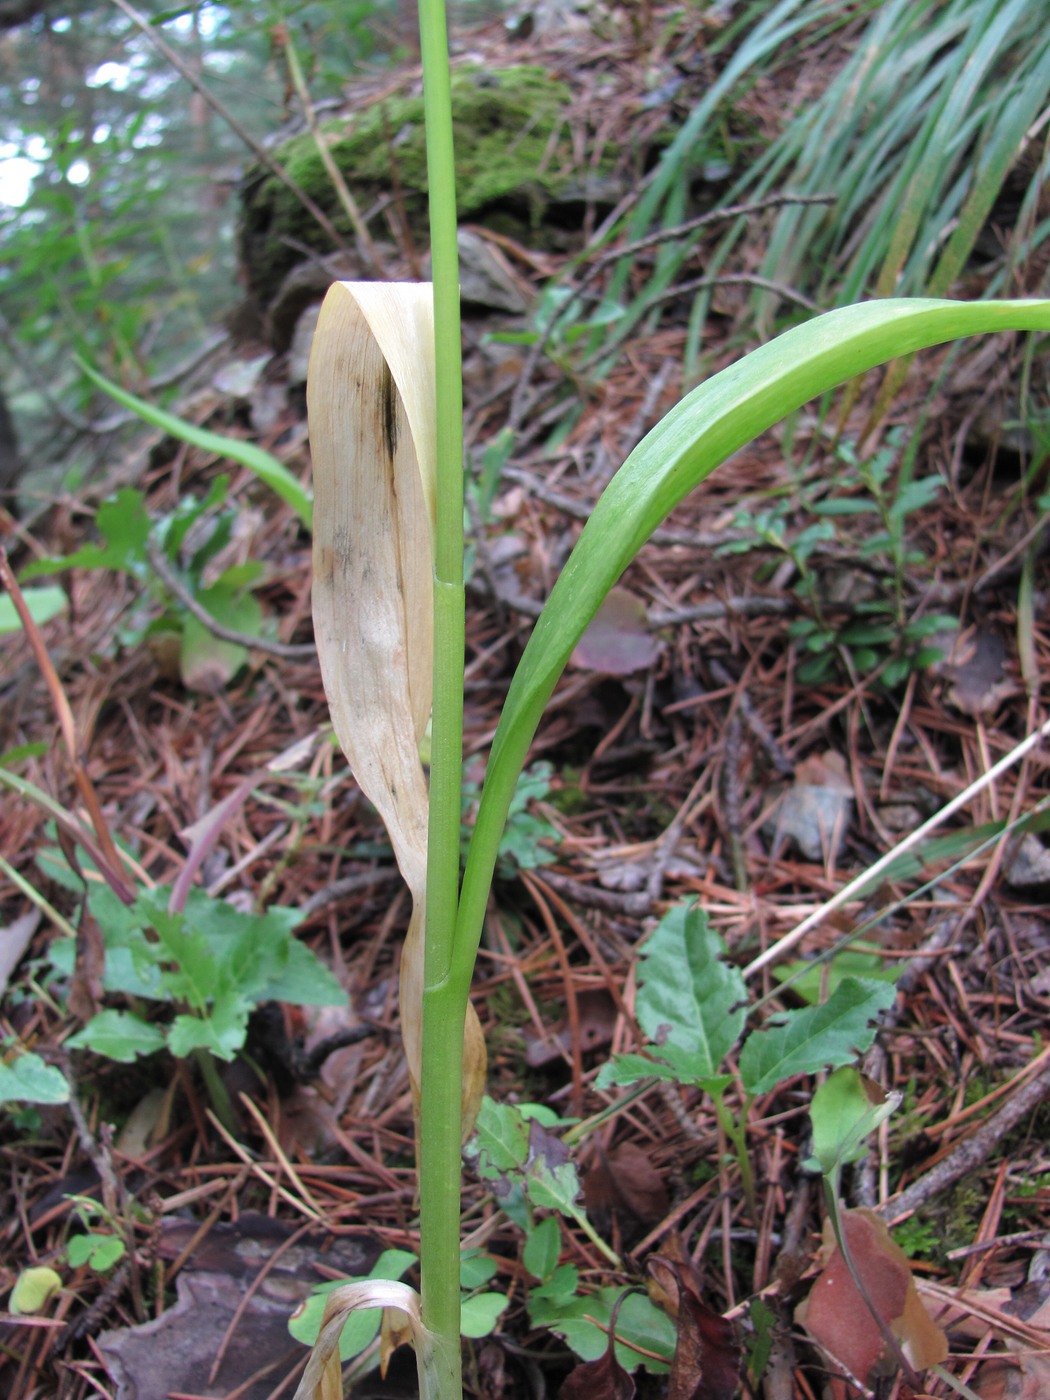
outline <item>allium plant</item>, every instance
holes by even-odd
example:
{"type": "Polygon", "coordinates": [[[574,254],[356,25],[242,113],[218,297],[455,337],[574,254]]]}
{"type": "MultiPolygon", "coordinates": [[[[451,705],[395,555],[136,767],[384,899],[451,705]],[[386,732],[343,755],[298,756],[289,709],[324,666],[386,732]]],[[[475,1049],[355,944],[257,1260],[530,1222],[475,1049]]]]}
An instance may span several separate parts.
{"type": "Polygon", "coordinates": [[[408,1317],[423,1400],[461,1400],[459,1240],[461,1145],[481,1101],[485,1046],[468,994],[506,812],[539,720],[574,647],[605,597],[654,530],[693,487],[754,437],[823,392],[890,360],[976,332],[1050,330],[1050,301],[883,300],[829,312],[763,345],[692,391],[634,449],[601,496],[548,600],[513,679],[495,736],[462,882],[460,878],[464,630],[462,385],[455,190],[447,32],[443,0],[419,0],[429,177],[433,284],[335,284],[324,303],[311,360],[308,396],[314,471],[314,618],[323,676],[336,733],[359,784],[382,816],[412,898],[411,921],[402,957],[401,1020],[416,1109],[422,1291],[333,1296],[314,1355],[297,1395],[303,1400],[328,1400],[340,1392],[337,1311],[353,1306],[394,1306],[408,1317]],[[429,720],[432,734],[429,780],[419,750],[429,720]]]}

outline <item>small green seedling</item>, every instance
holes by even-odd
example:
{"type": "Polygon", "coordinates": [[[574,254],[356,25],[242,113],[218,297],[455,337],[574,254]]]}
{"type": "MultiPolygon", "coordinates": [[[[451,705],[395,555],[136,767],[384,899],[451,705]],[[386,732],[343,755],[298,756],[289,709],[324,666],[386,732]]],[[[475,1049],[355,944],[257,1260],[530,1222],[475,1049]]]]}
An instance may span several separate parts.
{"type": "MultiPolygon", "coordinates": [[[[579,1270],[572,1264],[560,1262],[561,1245],[559,1217],[576,1225],[615,1268],[621,1261],[594,1229],[579,1202],[580,1182],[566,1144],[553,1131],[568,1124],[542,1104],[498,1104],[486,1096],[479,1111],[474,1134],[463,1155],[479,1178],[489,1184],[502,1210],[524,1231],[523,1264],[535,1281],[529,1286],[527,1306],[531,1326],[548,1329],[560,1336],[584,1362],[600,1357],[608,1342],[608,1325],[624,1291],[616,1286],[582,1289],[579,1270]]],[[[621,1302],[616,1329],[616,1359],[629,1372],[641,1366],[658,1374],[666,1370],[674,1354],[675,1332],[673,1321],[644,1294],[632,1293],[621,1302]]]]}
{"type": "Polygon", "coordinates": [[[948,1353],[946,1336],[926,1312],[916,1290],[906,1256],[890,1236],[883,1221],[871,1211],[846,1209],[840,1197],[842,1167],[866,1155],[868,1138],[900,1104],[903,1095],[887,1091],[852,1067],[841,1067],[828,1077],[815,1093],[809,1108],[813,1134],[813,1157],[803,1165],[821,1174],[835,1251],[827,1240],[822,1256],[823,1270],[795,1317],[816,1343],[862,1384],[870,1384],[876,1372],[883,1374],[887,1359],[893,1358],[912,1389],[920,1389],[920,1371],[931,1369],[960,1393],[967,1392],[942,1369],[948,1353]]]}
{"type": "Polygon", "coordinates": [[[106,1273],[122,1260],[127,1252],[125,1243],[118,1233],[119,1227],[107,1210],[91,1197],[70,1194],[67,1198],[72,1204],[75,1212],[85,1229],[85,1233],[73,1235],[66,1243],[66,1258],[71,1267],[78,1268],[85,1265],[97,1273],[106,1273]],[[92,1228],[92,1222],[96,1220],[110,1228],[106,1234],[92,1228]]]}
{"type": "Polygon", "coordinates": [[[945,484],[938,475],[913,479],[913,461],[921,436],[916,432],[907,444],[895,429],[887,435],[887,443],[870,458],[861,457],[848,440],[839,441],[835,450],[837,465],[831,490],[823,479],[798,487],[797,500],[776,502],[761,509],[737,511],[733,525],[746,535],[719,546],[719,555],[737,555],[763,547],[792,561],[796,576],[792,587],[806,613],[789,624],[788,634],[799,646],[798,680],[810,686],[826,679],[844,657],[855,675],[876,672],[883,689],[894,690],[913,672],[924,670],[944,656],[944,639],[958,630],[958,619],[942,612],[912,615],[906,593],[907,569],[925,564],[925,555],[908,545],[907,522],[936,499],[945,484]],[[829,568],[842,574],[842,553],[857,560],[861,570],[858,597],[851,598],[845,618],[842,605],[829,602],[829,568]],[[821,552],[825,546],[836,546],[830,566],[820,567],[821,552]],[[847,530],[847,523],[861,520],[866,528],[860,540],[847,530]],[[793,525],[792,515],[798,510],[817,518],[808,523],[793,525]]]}
{"type": "Polygon", "coordinates": [[[39,560],[22,571],[25,579],[71,569],[110,570],[129,575],[143,592],[145,606],[121,626],[114,639],[126,646],[171,635],[176,639],[178,671],[185,684],[194,689],[228,682],[249,658],[246,646],[219,638],[168,589],[154,567],[153,551],[157,551],[194,601],[222,626],[249,637],[263,637],[266,629],[262,610],[252,591],[263,579],[263,566],[256,561],[231,565],[211,577],[213,561],[231,539],[238,512],[227,500],[229,479],[220,475],[203,498],[186,495],[171,513],[158,519],[150,517],[142,491],[126,486],[99,507],[95,522],[104,543],[89,544],[67,556],[39,560]]]}
{"type": "Polygon", "coordinates": [[[722,1065],[743,1034],[748,1012],[743,974],[727,960],[725,945],[700,909],[688,904],[674,907],[641,946],[635,1016],[648,1043],[645,1053],[618,1055],[600,1071],[596,1087],[628,1086],[661,1080],[696,1086],[710,1095],[721,1127],[732,1144],[752,1213],[756,1208],[753,1178],[746,1143],[746,1122],[752,1100],[791,1078],[850,1063],[870,1046],[875,1036],[874,1020],[896,999],[893,984],[881,980],[844,976],[821,1004],[775,1014],[764,1027],[750,1032],[737,1052],[737,1075],[723,1073],[722,1065]],[[726,1103],[726,1092],[735,1085],[742,1107],[735,1116],[726,1103]]]}
{"type": "Polygon", "coordinates": [[[100,1274],[108,1272],[125,1256],[126,1248],[122,1240],[114,1236],[91,1232],[74,1236],[68,1241],[66,1249],[67,1260],[71,1267],[76,1268],[86,1265],[93,1271],[100,1274]]]}
{"type": "MultiPolygon", "coordinates": [[[[342,1005],[346,997],[334,976],[292,932],[301,920],[299,911],[274,905],[263,914],[245,913],[197,888],[190,890],[184,911],[171,910],[171,890],[163,886],[140,892],[133,905],[124,905],[107,886],[94,884],[88,894],[88,908],[103,934],[106,958],[102,982],[105,992],[130,998],[134,1010],[102,1010],[67,1042],[73,1048],[87,1049],[124,1063],[165,1048],[178,1058],[203,1050],[223,1060],[232,1060],[243,1045],[252,1008],[270,999],[300,1005],[342,1005]],[[165,1016],[147,1019],[143,1012],[147,1004],[165,1009],[165,1016]]],[[[56,971],[72,976],[75,950],[68,939],[53,943],[50,956],[56,971]]]]}

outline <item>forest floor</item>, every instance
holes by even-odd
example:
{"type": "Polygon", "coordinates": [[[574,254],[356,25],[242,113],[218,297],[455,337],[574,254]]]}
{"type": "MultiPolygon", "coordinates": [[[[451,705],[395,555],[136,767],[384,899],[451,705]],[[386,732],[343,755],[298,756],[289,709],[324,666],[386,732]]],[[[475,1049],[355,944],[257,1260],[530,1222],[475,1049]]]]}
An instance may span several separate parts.
{"type": "MultiPolygon", "coordinates": [[[[1022,347],[1001,342],[921,355],[887,416],[856,450],[879,388],[873,379],[846,408],[804,412],[739,454],[680,507],[622,580],[634,600],[561,680],[530,757],[531,784],[495,887],[473,995],[489,1050],[489,1094],[585,1120],[620,1100],[593,1082],[610,1055],[639,1045],[632,1014],[638,942],[672,906],[694,899],[743,967],[1038,728],[1050,662],[1042,524],[1018,452],[979,435],[974,424],[1021,379],[1022,347]],[[822,500],[860,498],[862,467],[885,451],[891,495],[901,440],[924,419],[915,477],[939,476],[939,494],[897,514],[903,550],[867,551],[872,515],[815,511],[822,500]],[[962,619],[934,664],[902,639],[902,626],[933,613],[962,619]],[[825,639],[818,653],[791,626],[817,617],[825,639]]],[[[242,910],[284,906],[304,913],[297,930],[347,990],[348,1009],[262,1006],[251,1019],[247,1053],[222,1071],[236,1126],[222,1128],[191,1058],[158,1053],[126,1063],[62,1046],[96,1008],[128,1003],[102,992],[84,903],[39,860],[56,836],[34,804],[8,794],[0,810],[0,854],[77,927],[80,961],[72,977],[51,961],[58,933],[6,879],[2,885],[5,939],[24,929],[24,956],[6,968],[2,1032],[60,1067],[74,1089],[70,1104],[5,1112],[1,1285],[32,1265],[56,1267],[63,1289],[41,1315],[1,1320],[0,1385],[10,1398],[290,1396],[303,1353],[283,1321],[313,1283],[370,1268],[379,1250],[417,1246],[411,1098],[397,1030],[397,960],[409,910],[383,830],[335,748],[311,638],[309,534],[246,472],[165,438],[135,449],[153,521],[228,471],[237,524],[217,563],[263,562],[258,598],[284,655],[255,646],[230,680],[190,690],[165,666],[161,647],[124,637],[144,596],[140,579],[110,570],[68,572],[69,611],[42,631],[75,725],[77,755],[114,839],[131,854],[142,885],[171,886],[185,865],[189,829],[238,791],[198,881],[242,910]],[[68,1261],[67,1244],[87,1223],[128,1247],[109,1268],[68,1261]],[[351,1042],[325,1056],[308,1052],[333,1034],[351,1042]],[[300,744],[281,772],[266,767],[300,744]]],[[[845,970],[906,966],[865,1069],[903,1102],[848,1181],[851,1204],[878,1207],[938,1307],[953,1299],[950,1370],[982,1397],[1047,1394],[1045,1363],[1050,1184],[1046,857],[1034,836],[993,842],[961,864],[978,828],[1030,812],[1048,793],[1047,763],[1038,749],[967,803],[939,834],[955,837],[816,926],[792,957],[826,953],[864,923],[867,946],[845,970]],[[1006,1371],[981,1358],[1003,1348],[1029,1357],[1006,1371]]],[[[625,1263],[616,1270],[575,1227],[562,1229],[562,1250],[588,1287],[640,1283],[651,1254],[692,1261],[707,1305],[753,1333],[749,1302],[761,1294],[775,1320],[773,1357],[755,1392],[777,1400],[820,1394],[826,1368],[791,1322],[820,1242],[820,1182],[804,1172],[812,1079],[794,1078],[750,1104],[746,1134],[757,1194],[750,1207],[708,1096],[680,1085],[654,1088],[596,1125],[576,1152],[589,1216],[625,1263]]],[[[546,357],[528,358],[514,390],[518,433],[484,519],[475,518],[468,616],[466,747],[468,779],[477,783],[508,684],[537,610],[612,469],[679,394],[686,302],[631,345],[608,376],[574,381],[579,412],[555,446],[549,441],[567,381],[546,357]]],[[[463,1197],[467,1234],[497,1261],[495,1284],[511,1299],[491,1338],[470,1343],[469,1389],[490,1398],[552,1394],[572,1362],[563,1344],[529,1325],[519,1232],[469,1171],[463,1197]]],[[[68,810],[80,803],[49,690],[27,640],[4,640],[0,753],[68,810]]],[[[6,541],[14,562],[73,550],[92,537],[97,495],[63,499],[6,541]]],[[[511,389],[494,398],[482,377],[468,380],[468,441],[480,451],[508,418],[511,389]]],[[[730,291],[705,352],[713,369],[740,354],[730,291]]],[[[356,1395],[413,1394],[410,1367],[361,1380],[356,1395]]],[[[288,441],[302,421],[290,405],[269,438],[288,441]]],[[[779,986],[768,968],[751,987],[757,1003],[779,986]]],[[[666,1394],[666,1381],[638,1374],[642,1395],[666,1394]]],[[[896,1374],[879,1394],[919,1394],[896,1374]]]]}

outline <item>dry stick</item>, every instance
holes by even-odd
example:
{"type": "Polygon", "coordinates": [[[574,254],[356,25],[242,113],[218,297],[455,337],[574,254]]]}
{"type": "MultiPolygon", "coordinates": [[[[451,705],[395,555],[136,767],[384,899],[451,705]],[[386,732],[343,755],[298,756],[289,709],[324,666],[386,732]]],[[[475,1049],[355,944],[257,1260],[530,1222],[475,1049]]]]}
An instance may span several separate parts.
{"type": "Polygon", "coordinates": [[[70,1088],[68,1106],[81,1148],[94,1166],[101,1184],[103,1207],[121,1237],[126,1249],[128,1274],[137,1315],[143,1318],[146,1314],[143,1298],[141,1273],[136,1251],[130,1199],[123,1179],[114,1168],[111,1149],[111,1130],[107,1124],[98,1138],[92,1132],[79,1100],[77,1081],[67,1052],[63,1052],[61,1066],[70,1088]]]}
{"type": "Polygon", "coordinates": [[[316,657],[315,644],[285,644],[235,630],[222,624],[207,611],[182,582],[155,541],[151,537],[147,543],[147,553],[151,567],[165,585],[185,608],[217,638],[284,659],[307,659],[316,657]]]}
{"type": "MultiPolygon", "coordinates": [[[[915,950],[896,982],[898,995],[896,1003],[880,1017],[880,1036],[892,1030],[900,1020],[905,1006],[905,998],[910,994],[933,959],[945,951],[956,935],[958,924],[956,920],[945,919],[936,924],[932,931],[915,950]]],[[[854,1173],[854,1202],[874,1209],[879,1195],[875,1155],[870,1151],[854,1173]]],[[[887,1055],[878,1041],[864,1061],[864,1072],[877,1082],[881,1082],[887,1055]]]]}
{"type": "Polygon", "coordinates": [[[841,890],[838,894],[815,910],[793,929],[753,960],[743,971],[744,978],[748,979],[795,947],[808,932],[833,912],[856,897],[873,883],[898,858],[918,846],[951,816],[1018,762],[1050,733],[1050,720],[1048,720],[930,818],[841,890]]]}
{"type": "Polygon", "coordinates": [[[259,142],[247,130],[170,45],[157,32],[148,19],[125,0],[113,0],[114,4],[135,23],[163,57],[200,95],[205,101],[234,132],[260,162],[287,188],[319,225],[336,248],[348,254],[351,250],[326,214],[259,142]]]}
{"type": "Polygon", "coordinates": [[[784,193],[770,196],[752,203],[719,207],[684,223],[653,233],[622,247],[604,252],[590,267],[581,282],[581,288],[602,268],[624,257],[629,257],[710,226],[759,213],[786,205],[831,205],[837,202],[838,196],[833,194],[800,195],[784,193]]]}
{"type": "Polygon", "coordinates": [[[100,851],[108,868],[107,877],[114,889],[126,903],[132,903],[134,892],[124,878],[126,868],[118,853],[103,814],[99,800],[81,757],[72,711],[39,629],[31,613],[8,561],[6,551],[0,547],[0,580],[10,595],[55,709],[77,789],[90,817],[100,851]]]}
{"type": "Polygon", "coordinates": [[[878,1208],[878,1213],[892,1224],[912,1214],[929,1200],[984,1163],[1006,1135],[1050,1095],[1050,1063],[1011,1096],[1002,1109],[961,1142],[939,1162],[909,1187],[878,1208]]]}
{"type": "Polygon", "coordinates": [[[307,125],[325,170],[370,263],[381,280],[386,280],[386,273],[378,250],[361,215],[358,205],[332,155],[328,143],[319,127],[316,114],[295,48],[286,25],[277,25],[274,32],[278,43],[284,48],[289,73],[301,105],[307,125]]]}

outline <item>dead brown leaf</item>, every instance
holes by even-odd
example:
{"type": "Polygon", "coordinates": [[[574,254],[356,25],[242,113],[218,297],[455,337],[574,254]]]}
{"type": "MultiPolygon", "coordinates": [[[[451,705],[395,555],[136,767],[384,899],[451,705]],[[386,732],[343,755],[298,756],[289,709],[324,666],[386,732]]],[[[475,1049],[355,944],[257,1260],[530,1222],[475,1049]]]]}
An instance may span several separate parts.
{"type": "MultiPolygon", "coordinates": [[[[841,1223],[847,1246],[870,1303],[884,1324],[899,1341],[905,1357],[918,1371],[941,1362],[947,1357],[947,1340],[926,1311],[916,1289],[907,1258],[891,1238],[883,1221],[872,1212],[862,1209],[842,1211],[841,1223]]],[[[882,1330],[861,1295],[833,1235],[830,1221],[826,1221],[822,1252],[823,1268],[806,1299],[799,1306],[794,1317],[813,1340],[861,1382],[868,1385],[891,1362],[882,1330]]]]}
{"type": "Polygon", "coordinates": [[[705,1303],[700,1296],[700,1283],[690,1263],[656,1256],[648,1265],[656,1299],[677,1322],[676,1346],[668,1388],[668,1400],[734,1400],[740,1385],[741,1353],[732,1324],[705,1303]]]}

